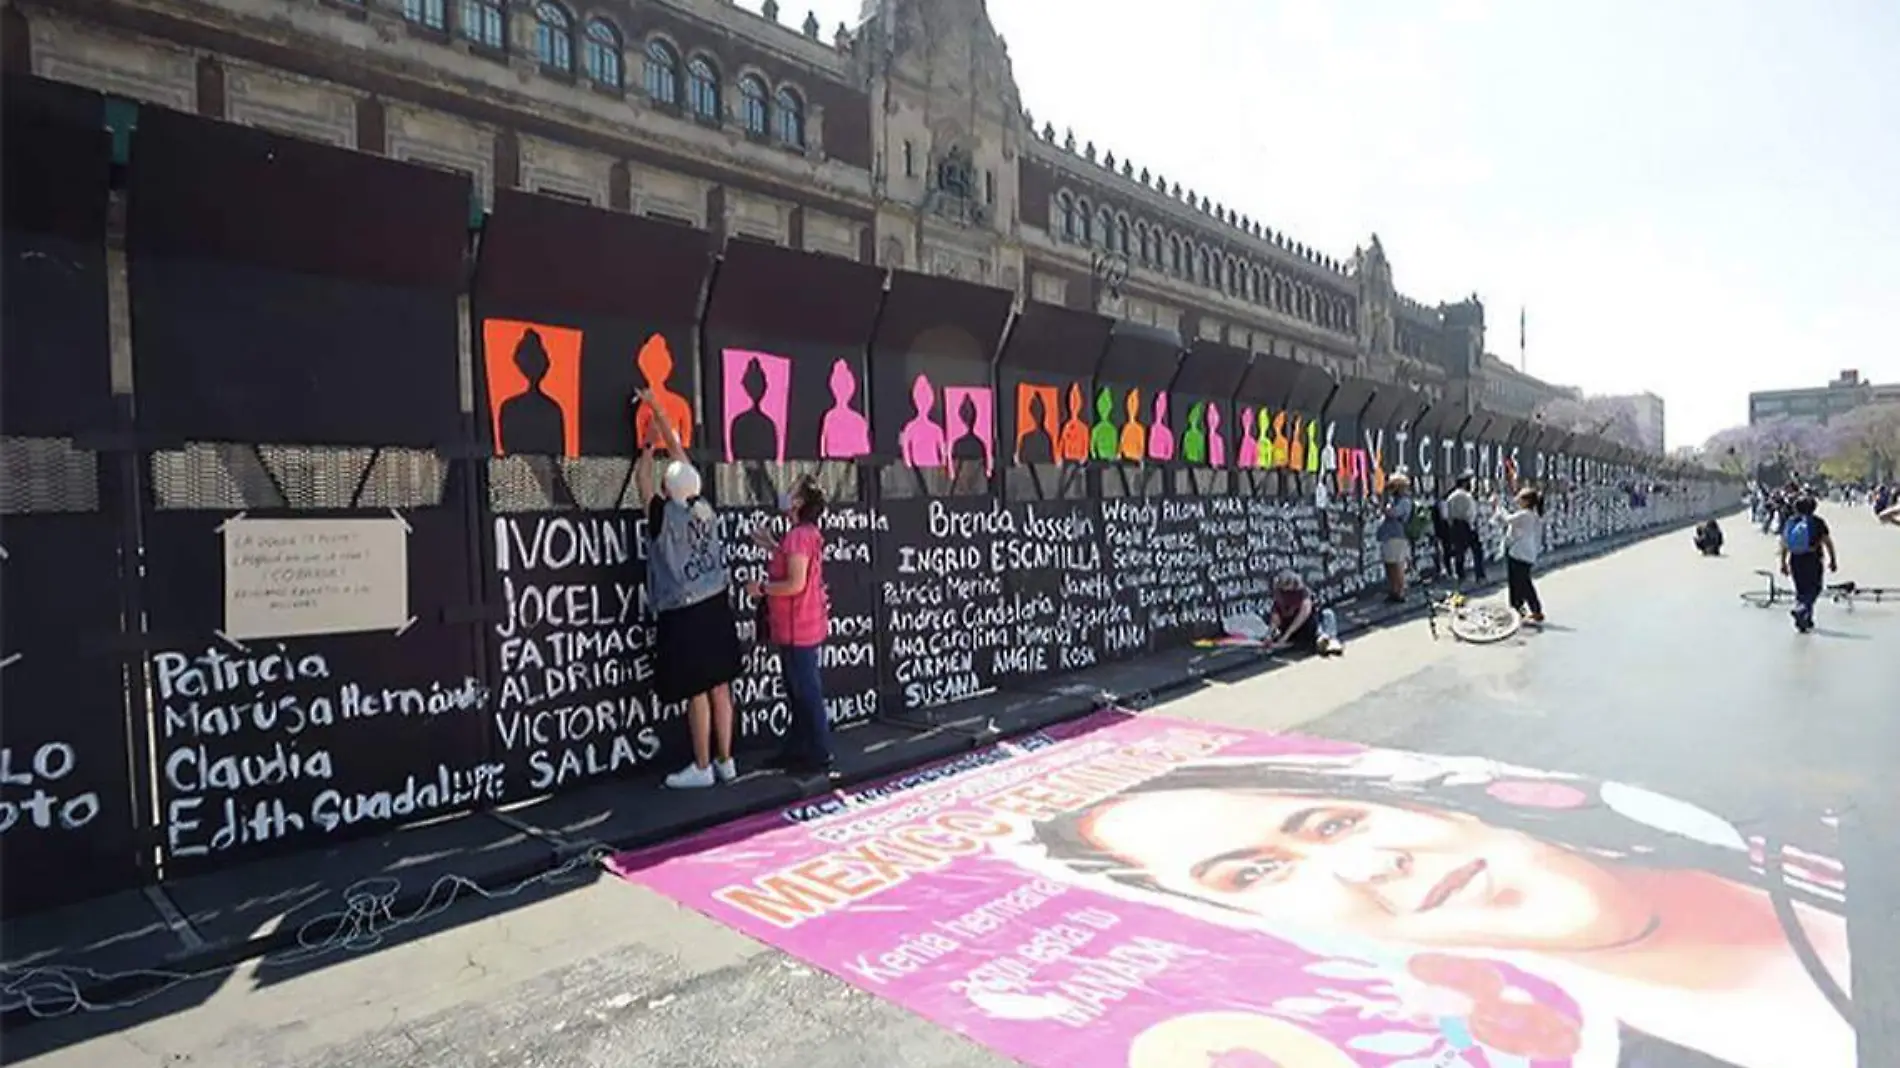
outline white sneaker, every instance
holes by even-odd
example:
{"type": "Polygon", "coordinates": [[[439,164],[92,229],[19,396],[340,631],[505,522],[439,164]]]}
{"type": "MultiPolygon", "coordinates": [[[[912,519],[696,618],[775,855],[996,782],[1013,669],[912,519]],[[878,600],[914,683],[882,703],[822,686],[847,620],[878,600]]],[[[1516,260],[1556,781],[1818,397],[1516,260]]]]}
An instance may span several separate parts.
{"type": "Polygon", "coordinates": [[[713,786],[716,781],[715,773],[711,765],[704,767],[690,764],[684,768],[666,777],[665,784],[668,788],[679,789],[705,788],[713,786]]]}
{"type": "Polygon", "coordinates": [[[712,768],[718,782],[732,782],[738,775],[735,761],[729,759],[721,761],[717,761],[712,764],[712,768]]]}

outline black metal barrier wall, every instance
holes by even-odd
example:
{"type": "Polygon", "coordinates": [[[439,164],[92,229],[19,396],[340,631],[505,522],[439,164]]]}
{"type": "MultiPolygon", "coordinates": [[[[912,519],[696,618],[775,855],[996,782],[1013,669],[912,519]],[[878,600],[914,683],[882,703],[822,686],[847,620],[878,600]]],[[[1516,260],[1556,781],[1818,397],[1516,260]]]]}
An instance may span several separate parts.
{"type": "MultiPolygon", "coordinates": [[[[1487,488],[1531,481],[1548,488],[1554,545],[1580,544],[1731,504],[1737,487],[1593,440],[1268,357],[1032,302],[1018,313],[1008,292],[752,243],[717,244],[705,232],[504,190],[479,233],[468,230],[466,178],[157,109],[143,108],[119,163],[96,94],[20,80],[6,93],[5,601],[0,820],[11,911],[678,764],[687,754],[682,708],[654,700],[643,510],[633,486],[635,448],[659,440],[651,413],[630,403],[642,386],[683,433],[721,511],[734,557],[736,615],[753,617],[741,588],[766,562],[749,538],[793,477],[815,474],[832,497],[825,568],[836,628],[823,660],[833,721],[924,720],[967,698],[1209,636],[1234,612],[1264,613],[1272,573],[1292,567],[1335,602],[1378,582],[1377,497],[1401,468],[1429,495],[1468,470],[1487,488]],[[108,203],[123,199],[126,340],[115,377],[108,203]]],[[[776,651],[754,646],[736,688],[742,750],[766,748],[789,725],[776,651]]],[[[624,803],[667,805],[657,789],[624,803]]]]}

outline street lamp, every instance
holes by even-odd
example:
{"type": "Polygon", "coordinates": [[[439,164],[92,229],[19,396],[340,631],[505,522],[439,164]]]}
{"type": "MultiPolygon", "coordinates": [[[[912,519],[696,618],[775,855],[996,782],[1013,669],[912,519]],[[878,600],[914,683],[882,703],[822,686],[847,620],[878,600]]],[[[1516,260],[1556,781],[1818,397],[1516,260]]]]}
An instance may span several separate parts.
{"type": "Polygon", "coordinates": [[[1121,294],[1121,286],[1129,277],[1131,265],[1129,256],[1124,252],[1099,247],[1090,251],[1091,310],[1099,311],[1101,294],[1105,291],[1118,298],[1121,294]]]}

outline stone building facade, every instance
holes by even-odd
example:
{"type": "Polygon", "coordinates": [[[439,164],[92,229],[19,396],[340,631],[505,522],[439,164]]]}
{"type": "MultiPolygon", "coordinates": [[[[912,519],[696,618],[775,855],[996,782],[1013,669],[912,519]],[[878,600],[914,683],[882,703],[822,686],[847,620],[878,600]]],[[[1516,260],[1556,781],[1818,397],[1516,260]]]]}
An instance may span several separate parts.
{"type": "Polygon", "coordinates": [[[1402,296],[1377,236],[1347,258],[1332,257],[1147,168],[1036,121],[1021,105],[1007,49],[978,0],[867,0],[860,26],[784,25],[776,0],[750,11],[729,0],[0,0],[4,66],[127,98],[468,174],[484,203],[502,186],[688,223],[716,233],[1002,286],[1027,299],[1080,307],[1202,338],[1511,411],[1535,407],[1535,389],[1484,352],[1484,308],[1477,298],[1431,306],[1402,296]]]}

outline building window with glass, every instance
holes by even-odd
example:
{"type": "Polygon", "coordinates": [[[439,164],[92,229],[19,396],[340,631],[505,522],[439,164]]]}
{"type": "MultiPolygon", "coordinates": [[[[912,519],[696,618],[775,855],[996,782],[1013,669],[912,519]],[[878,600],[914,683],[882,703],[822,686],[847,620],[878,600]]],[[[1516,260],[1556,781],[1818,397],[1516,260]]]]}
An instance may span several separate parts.
{"type": "Polygon", "coordinates": [[[678,55],[665,41],[656,39],[649,42],[646,48],[644,82],[646,91],[650,98],[659,104],[678,105],[680,96],[678,55]]]}
{"type": "Polygon", "coordinates": [[[802,148],[806,147],[806,126],[803,102],[797,94],[788,88],[780,88],[774,98],[776,137],[780,143],[789,147],[802,148]]]}
{"type": "Polygon", "coordinates": [[[486,48],[499,50],[505,48],[505,14],[501,0],[461,0],[459,31],[463,37],[475,44],[486,48]]]}
{"type": "Polygon", "coordinates": [[[445,0],[403,0],[403,16],[408,22],[429,29],[440,31],[446,29],[446,7],[445,0]]]}
{"type": "Polygon", "coordinates": [[[764,137],[768,127],[768,115],[767,92],[764,82],[756,76],[748,74],[740,78],[741,122],[746,134],[764,137]]]}
{"type": "Polygon", "coordinates": [[[622,85],[622,44],[618,31],[606,19],[594,18],[587,23],[585,31],[584,60],[587,76],[593,83],[618,90],[622,85]]]}
{"type": "Polygon", "coordinates": [[[718,78],[711,64],[702,57],[695,57],[688,66],[688,98],[691,111],[700,118],[715,121],[720,118],[721,110],[718,78]]]}
{"type": "Polygon", "coordinates": [[[544,0],[536,6],[536,25],[535,44],[537,60],[546,69],[562,73],[572,73],[573,66],[571,18],[566,10],[557,4],[544,0]]]}

